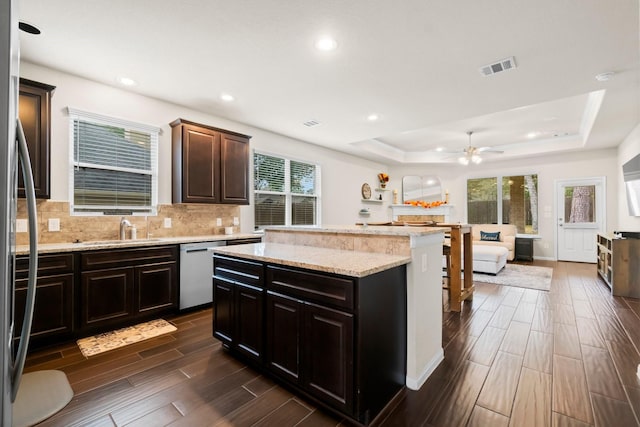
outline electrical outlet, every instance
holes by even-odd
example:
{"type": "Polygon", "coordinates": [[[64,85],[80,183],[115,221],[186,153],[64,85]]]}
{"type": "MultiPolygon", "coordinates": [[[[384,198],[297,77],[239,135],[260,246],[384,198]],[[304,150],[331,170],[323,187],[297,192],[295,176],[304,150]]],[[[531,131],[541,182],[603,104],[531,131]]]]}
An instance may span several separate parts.
{"type": "Polygon", "coordinates": [[[235,226],[239,225],[239,218],[237,217],[233,217],[233,225],[235,226]]]}
{"type": "Polygon", "coordinates": [[[59,218],[50,218],[48,221],[48,231],[52,232],[56,232],[60,231],[60,222],[59,218]]]}
{"type": "Polygon", "coordinates": [[[19,233],[26,233],[28,230],[28,223],[27,219],[16,219],[16,232],[19,233]]]}
{"type": "Polygon", "coordinates": [[[217,218],[216,221],[216,226],[222,226],[222,220],[221,218],[217,218]]]}
{"type": "Polygon", "coordinates": [[[164,218],[164,228],[171,228],[172,226],[172,220],[169,216],[169,218],[164,218]]]}

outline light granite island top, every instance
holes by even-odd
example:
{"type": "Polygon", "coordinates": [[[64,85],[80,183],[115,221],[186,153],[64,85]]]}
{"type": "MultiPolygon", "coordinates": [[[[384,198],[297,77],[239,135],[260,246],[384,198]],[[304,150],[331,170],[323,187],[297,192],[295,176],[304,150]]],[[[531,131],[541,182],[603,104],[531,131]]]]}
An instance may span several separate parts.
{"type": "Polygon", "coordinates": [[[407,264],[412,260],[409,256],[362,252],[327,248],[274,243],[257,243],[227,247],[216,247],[209,250],[217,253],[249,259],[268,262],[353,277],[363,277],[401,265],[407,264]]]}

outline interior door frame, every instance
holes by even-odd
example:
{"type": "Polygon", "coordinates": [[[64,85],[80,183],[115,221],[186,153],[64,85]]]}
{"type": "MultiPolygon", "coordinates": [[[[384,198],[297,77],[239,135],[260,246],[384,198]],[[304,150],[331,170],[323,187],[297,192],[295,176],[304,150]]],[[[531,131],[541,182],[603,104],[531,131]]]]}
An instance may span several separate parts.
{"type": "Polygon", "coordinates": [[[559,248],[559,244],[558,231],[559,227],[558,223],[561,208],[558,203],[559,197],[559,192],[562,187],[567,186],[596,185],[596,218],[600,218],[596,222],[599,226],[598,231],[603,233],[606,229],[607,219],[606,221],[607,208],[606,176],[597,176],[595,177],[563,179],[558,179],[554,181],[554,232],[554,258],[558,262],[559,248]],[[597,197],[597,190],[600,186],[602,194],[600,198],[597,197]]]}

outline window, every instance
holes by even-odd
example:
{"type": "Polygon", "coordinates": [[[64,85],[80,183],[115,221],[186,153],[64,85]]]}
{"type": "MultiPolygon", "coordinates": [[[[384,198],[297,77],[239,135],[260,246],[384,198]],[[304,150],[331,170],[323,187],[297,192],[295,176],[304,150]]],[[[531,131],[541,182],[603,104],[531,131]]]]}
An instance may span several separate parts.
{"type": "Polygon", "coordinates": [[[471,179],[467,180],[467,200],[468,222],[472,224],[511,224],[516,225],[518,234],[538,234],[538,204],[537,187],[538,179],[536,174],[531,175],[508,176],[471,179]]]}
{"type": "Polygon", "coordinates": [[[319,225],[320,199],[320,169],[318,165],[260,153],[254,151],[254,187],[255,229],[272,225],[319,225]]]}
{"type": "Polygon", "coordinates": [[[93,214],[116,215],[155,214],[157,203],[158,136],[161,129],[76,110],[69,109],[70,123],[70,176],[71,214],[93,214]]]}

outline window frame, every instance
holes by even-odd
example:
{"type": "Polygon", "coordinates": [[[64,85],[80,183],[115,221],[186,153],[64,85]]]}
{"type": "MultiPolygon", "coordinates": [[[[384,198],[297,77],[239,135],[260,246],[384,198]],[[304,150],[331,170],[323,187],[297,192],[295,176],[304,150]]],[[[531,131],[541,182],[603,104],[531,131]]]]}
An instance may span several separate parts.
{"type": "Polygon", "coordinates": [[[321,165],[318,163],[302,159],[275,153],[254,149],[251,158],[251,163],[254,205],[254,230],[261,230],[266,227],[281,226],[300,228],[307,227],[318,227],[321,223],[321,165]],[[284,192],[273,191],[256,190],[255,173],[255,155],[261,155],[278,158],[284,160],[284,192]],[[256,199],[256,194],[261,194],[285,196],[285,224],[256,225],[256,219],[255,212],[257,206],[256,199]],[[292,193],[291,189],[291,161],[315,166],[315,184],[314,182],[315,194],[292,193]],[[315,218],[315,224],[292,225],[292,201],[294,196],[305,197],[315,197],[316,201],[315,218]]]}
{"type": "Polygon", "coordinates": [[[162,128],[114,117],[67,107],[69,132],[68,180],[70,215],[75,216],[120,216],[124,215],[131,216],[152,216],[157,215],[158,198],[159,140],[162,128]],[[81,162],[75,160],[75,154],[74,145],[76,137],[74,127],[75,120],[94,124],[121,128],[129,131],[145,133],[149,134],[151,147],[151,169],[124,168],[115,166],[95,165],[94,169],[99,169],[115,171],[135,172],[141,170],[148,170],[151,177],[151,202],[149,206],[131,206],[131,211],[128,207],[89,205],[75,205],[75,169],[81,162]]]}
{"type": "Polygon", "coordinates": [[[529,173],[508,173],[466,177],[465,183],[465,209],[467,217],[467,222],[471,225],[476,225],[469,222],[469,204],[468,181],[472,180],[487,179],[496,179],[496,194],[497,198],[496,202],[497,216],[498,221],[497,221],[496,225],[503,225],[503,182],[504,178],[516,176],[525,176],[529,175],[537,177],[536,195],[538,200],[537,204],[538,212],[538,230],[534,233],[517,233],[518,237],[536,238],[540,236],[540,197],[539,190],[540,178],[539,173],[535,172],[529,173]]]}

